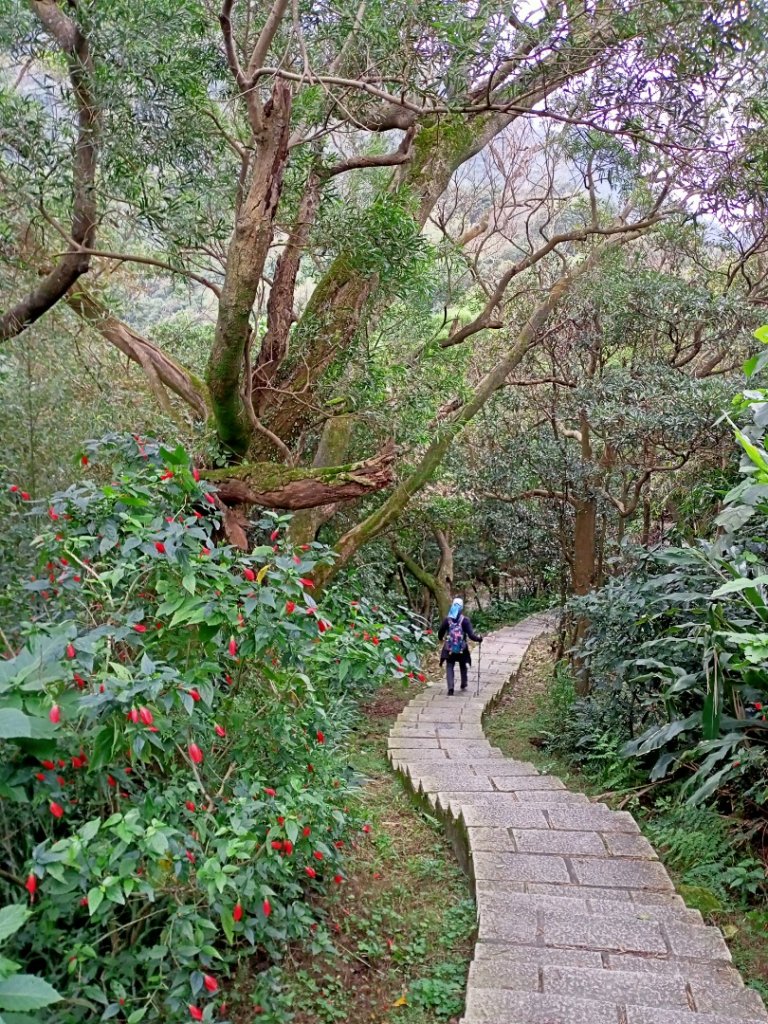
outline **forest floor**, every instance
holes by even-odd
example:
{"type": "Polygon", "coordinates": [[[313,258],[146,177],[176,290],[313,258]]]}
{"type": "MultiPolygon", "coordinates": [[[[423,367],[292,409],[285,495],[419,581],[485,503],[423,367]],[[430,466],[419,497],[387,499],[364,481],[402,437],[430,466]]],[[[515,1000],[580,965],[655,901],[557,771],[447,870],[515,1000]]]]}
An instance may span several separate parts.
{"type": "MultiPolygon", "coordinates": [[[[350,763],[365,782],[361,797],[372,831],[352,847],[345,865],[345,882],[333,898],[325,902],[335,952],[313,956],[307,951],[294,948],[280,966],[271,970],[270,995],[256,1018],[252,1007],[243,1006],[234,1020],[272,1024],[289,1020],[297,1024],[335,1024],[348,1021],[369,1024],[447,1024],[458,1020],[463,1011],[467,972],[474,944],[476,914],[471,889],[437,820],[419,810],[389,766],[386,757],[388,731],[399,713],[422,687],[404,687],[399,679],[380,688],[364,709],[350,745],[350,763]]],[[[432,679],[439,669],[428,666],[432,679]]]]}
{"type": "MultiPolygon", "coordinates": [[[[557,684],[555,670],[556,658],[553,637],[545,636],[533,642],[524,661],[517,681],[486,716],[484,726],[488,739],[509,757],[531,762],[541,771],[559,776],[570,789],[582,791],[593,797],[600,795],[608,804],[630,810],[655,848],[688,905],[699,909],[707,921],[720,927],[728,941],[735,965],[749,984],[768,1000],[768,904],[749,894],[746,889],[729,900],[710,891],[705,883],[710,878],[713,884],[734,870],[732,856],[727,864],[721,860],[723,845],[733,847],[728,841],[729,820],[711,812],[698,812],[699,816],[710,813],[712,821],[725,836],[725,843],[716,844],[708,835],[706,827],[692,827],[692,817],[685,807],[678,807],[668,797],[654,804],[628,800],[615,786],[611,795],[606,795],[604,780],[593,782],[571,764],[547,749],[543,739],[558,730],[558,716],[562,714],[562,700],[552,698],[557,684]]],[[[733,830],[734,843],[743,841],[744,827],[742,823],[733,830]]],[[[610,765],[606,764],[606,776],[610,778],[610,765]]]]}

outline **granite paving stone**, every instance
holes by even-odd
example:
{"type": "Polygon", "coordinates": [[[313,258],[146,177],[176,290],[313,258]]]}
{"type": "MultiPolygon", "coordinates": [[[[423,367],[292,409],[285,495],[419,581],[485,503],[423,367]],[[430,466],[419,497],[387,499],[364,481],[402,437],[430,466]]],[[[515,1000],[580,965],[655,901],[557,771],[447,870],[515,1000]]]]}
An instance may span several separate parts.
{"type": "Polygon", "coordinates": [[[531,763],[507,758],[487,741],[482,726],[483,710],[505,686],[516,684],[516,673],[532,639],[556,626],[554,615],[543,613],[487,636],[482,648],[480,696],[472,686],[448,699],[443,682],[431,685],[409,703],[391,730],[388,746],[392,766],[446,822],[458,822],[453,838],[465,842],[477,901],[478,935],[468,980],[466,1010],[460,1024],[744,1024],[748,1021],[768,1022],[768,1016],[757,992],[745,988],[719,930],[705,925],[698,911],[687,908],[629,812],[616,812],[569,789],[555,776],[539,773],[531,763]]]}

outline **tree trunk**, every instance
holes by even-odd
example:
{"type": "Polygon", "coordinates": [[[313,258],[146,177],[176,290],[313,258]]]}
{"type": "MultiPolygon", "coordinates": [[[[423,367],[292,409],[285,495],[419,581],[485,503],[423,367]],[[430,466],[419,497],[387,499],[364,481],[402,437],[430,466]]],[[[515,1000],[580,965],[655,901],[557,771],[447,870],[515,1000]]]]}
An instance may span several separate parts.
{"type": "Polygon", "coordinates": [[[274,221],[281,192],[283,177],[288,158],[288,145],[290,129],[291,92],[287,83],[278,79],[274,85],[271,98],[264,106],[262,128],[256,141],[257,147],[250,187],[238,213],[228,250],[225,278],[221,293],[215,335],[208,363],[207,378],[219,440],[236,457],[244,457],[250,444],[253,428],[245,410],[240,392],[240,382],[247,346],[250,340],[250,320],[274,231],[274,221]]]}
{"type": "MultiPolygon", "coordinates": [[[[341,465],[347,454],[356,417],[350,413],[328,419],[324,426],[320,442],[313,463],[314,469],[341,465]]],[[[337,508],[336,502],[297,512],[291,523],[289,533],[292,542],[296,545],[311,543],[316,537],[318,530],[333,517],[337,508]]]]}
{"type": "MultiPolygon", "coordinates": [[[[583,596],[591,592],[594,587],[596,574],[596,528],[597,508],[596,499],[592,498],[578,501],[575,514],[572,583],[573,593],[578,596],[583,596]]],[[[575,656],[574,665],[576,680],[576,692],[581,696],[587,695],[591,686],[586,666],[575,656]]],[[[585,634],[590,621],[583,615],[577,619],[574,636],[574,644],[578,643],[585,634]]]]}
{"type": "Polygon", "coordinates": [[[439,578],[426,570],[414,559],[401,550],[397,545],[393,544],[392,549],[395,556],[411,574],[430,594],[435,599],[441,619],[447,615],[451,603],[450,592],[441,582],[439,578]]]}

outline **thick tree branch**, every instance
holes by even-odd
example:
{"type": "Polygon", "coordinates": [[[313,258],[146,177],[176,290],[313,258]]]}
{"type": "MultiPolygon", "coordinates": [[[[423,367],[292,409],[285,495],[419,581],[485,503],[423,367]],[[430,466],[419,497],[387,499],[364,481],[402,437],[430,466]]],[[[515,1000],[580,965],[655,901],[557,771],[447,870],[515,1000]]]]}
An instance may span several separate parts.
{"type": "Polygon", "coordinates": [[[303,509],[352,500],[374,493],[391,485],[394,473],[395,448],[391,443],[376,456],[367,460],[342,466],[299,469],[272,463],[245,464],[225,469],[200,471],[203,478],[216,483],[218,496],[226,504],[256,504],[272,508],[303,509]]]}
{"type": "Polygon", "coordinates": [[[476,497],[484,499],[497,501],[507,504],[515,504],[521,501],[536,498],[564,502],[575,507],[576,503],[572,496],[564,492],[542,488],[532,488],[513,495],[503,494],[493,491],[481,491],[475,492],[476,497]]]}
{"type": "Polygon", "coordinates": [[[116,318],[92,295],[78,285],[66,295],[66,302],[79,316],[100,333],[105,340],[116,347],[131,360],[139,364],[144,370],[161,406],[168,409],[167,398],[158,386],[158,382],[183,400],[191,410],[195,418],[204,421],[208,418],[209,412],[208,396],[203,383],[153,343],[116,318]]]}
{"type": "MultiPolygon", "coordinates": [[[[97,220],[95,181],[98,158],[99,115],[91,88],[93,65],[88,41],[75,21],[63,12],[54,0],[30,0],[31,6],[40,21],[67,57],[70,80],[77,110],[77,137],[75,143],[72,175],[73,189],[71,236],[78,247],[91,248],[95,240],[97,220]]],[[[79,277],[89,270],[90,258],[87,252],[78,251],[63,256],[50,272],[22,299],[0,316],[0,341],[8,340],[19,335],[60,300],[79,277]]]]}

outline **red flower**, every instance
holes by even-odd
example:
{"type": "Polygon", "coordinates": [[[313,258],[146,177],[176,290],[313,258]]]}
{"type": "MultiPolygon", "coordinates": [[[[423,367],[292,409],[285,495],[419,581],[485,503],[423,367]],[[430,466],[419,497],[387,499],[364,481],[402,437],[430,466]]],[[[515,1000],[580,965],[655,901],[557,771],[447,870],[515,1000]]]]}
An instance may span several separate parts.
{"type": "Polygon", "coordinates": [[[217,722],[214,726],[214,730],[217,736],[221,738],[226,737],[226,729],[219,724],[217,722]]]}
{"type": "Polygon", "coordinates": [[[35,773],[35,778],[39,781],[45,781],[46,777],[44,773],[40,772],[39,773],[35,773]]]}
{"type": "Polygon", "coordinates": [[[330,627],[330,623],[322,619],[318,619],[318,628],[321,634],[328,630],[330,627]]]}
{"type": "Polygon", "coordinates": [[[27,491],[22,491],[20,494],[21,499],[25,501],[29,501],[30,499],[30,495],[27,491]]]}
{"type": "Polygon", "coordinates": [[[232,675],[226,674],[225,676],[225,680],[227,684],[227,685],[232,686],[233,684],[233,680],[231,676],[232,675]]]}
{"type": "Polygon", "coordinates": [[[188,745],[188,752],[191,759],[194,763],[199,764],[203,762],[204,757],[203,752],[199,746],[196,743],[192,742],[188,745]]]}
{"type": "Polygon", "coordinates": [[[211,553],[211,549],[204,545],[201,549],[201,557],[209,557],[211,553]]]}
{"type": "Polygon", "coordinates": [[[37,878],[34,873],[29,873],[25,882],[25,887],[32,899],[33,899],[37,890],[38,884],[37,878]]]}
{"type": "Polygon", "coordinates": [[[380,642],[379,638],[374,636],[372,639],[372,643],[377,646],[381,643],[380,642]]]}
{"type": "Polygon", "coordinates": [[[193,479],[197,482],[199,482],[200,478],[200,473],[197,467],[193,467],[192,472],[193,479]]]}
{"type": "Polygon", "coordinates": [[[323,854],[320,850],[315,850],[313,853],[314,858],[318,860],[318,861],[322,861],[323,859],[323,854]]]}
{"type": "Polygon", "coordinates": [[[206,493],[205,496],[205,500],[210,504],[215,504],[215,500],[214,496],[210,493],[206,493]]]}
{"type": "Polygon", "coordinates": [[[243,916],[243,909],[241,904],[237,903],[233,909],[232,915],[235,922],[241,921],[243,916]]]}
{"type": "Polygon", "coordinates": [[[54,724],[59,724],[61,716],[61,711],[59,706],[55,704],[49,711],[49,720],[54,724]]]}
{"type": "Polygon", "coordinates": [[[254,581],[256,578],[256,574],[252,568],[246,568],[243,570],[243,574],[246,580],[250,581],[254,581]]]}
{"type": "Polygon", "coordinates": [[[279,536],[279,528],[273,531],[270,536],[270,541],[275,541],[279,536]]]}
{"type": "Polygon", "coordinates": [[[18,485],[11,485],[10,487],[10,491],[11,493],[15,493],[19,491],[19,489],[18,485]]]}
{"type": "Polygon", "coordinates": [[[307,772],[311,772],[310,773],[314,772],[314,767],[311,763],[307,765],[307,772]]]}
{"type": "Polygon", "coordinates": [[[192,698],[195,703],[201,700],[201,696],[199,692],[196,688],[190,688],[187,692],[192,698]]]}
{"type": "Polygon", "coordinates": [[[320,730],[318,730],[316,734],[317,741],[321,744],[325,743],[325,738],[324,733],[320,730]]]}
{"type": "Polygon", "coordinates": [[[398,654],[395,656],[395,660],[396,660],[398,664],[403,664],[404,659],[402,655],[398,654]]]}
{"type": "Polygon", "coordinates": [[[146,625],[139,623],[133,625],[134,631],[140,633],[145,633],[147,629],[146,625]]]}
{"type": "Polygon", "coordinates": [[[76,655],[76,652],[73,644],[69,643],[66,648],[66,656],[70,659],[74,659],[76,655]]]}
{"type": "Polygon", "coordinates": [[[278,816],[277,819],[278,825],[283,826],[285,822],[285,818],[282,816],[278,816]]]}
{"type": "Polygon", "coordinates": [[[292,557],[294,562],[297,566],[301,564],[301,558],[298,556],[294,554],[292,557]]]}
{"type": "Polygon", "coordinates": [[[263,912],[266,917],[269,917],[272,911],[271,903],[268,898],[265,898],[262,905],[263,912]]]}
{"type": "Polygon", "coordinates": [[[306,551],[310,549],[310,545],[308,544],[304,544],[302,545],[301,546],[301,550],[306,551]]]}
{"type": "Polygon", "coordinates": [[[169,470],[167,471],[161,475],[160,480],[163,481],[173,478],[174,474],[172,471],[169,470]]]}
{"type": "Polygon", "coordinates": [[[55,818],[59,819],[64,815],[64,810],[62,806],[54,801],[50,801],[49,808],[50,812],[55,818]]]}
{"type": "Polygon", "coordinates": [[[299,578],[298,582],[304,586],[311,589],[315,586],[312,580],[305,578],[299,578]]]}
{"type": "Polygon", "coordinates": [[[303,830],[303,834],[305,837],[309,837],[311,833],[311,827],[307,826],[305,826],[303,830]]]}
{"type": "Polygon", "coordinates": [[[283,849],[283,841],[276,840],[271,842],[271,846],[273,850],[278,850],[278,851],[283,849]]]}
{"type": "Polygon", "coordinates": [[[142,706],[139,710],[139,716],[142,722],[146,725],[152,725],[154,720],[152,712],[146,707],[142,706]]]}
{"type": "Polygon", "coordinates": [[[81,458],[81,463],[83,466],[87,466],[89,464],[89,460],[87,455],[83,455],[81,458]]]}
{"type": "Polygon", "coordinates": [[[190,812],[194,812],[196,811],[196,807],[195,803],[189,800],[188,800],[186,801],[185,802],[185,806],[190,812]]]}
{"type": "Polygon", "coordinates": [[[194,510],[193,508],[192,513],[195,518],[199,519],[203,518],[203,514],[198,510],[194,510]]]}
{"type": "Polygon", "coordinates": [[[288,600],[285,605],[285,610],[287,614],[292,614],[296,608],[296,604],[292,601],[288,600]]]}
{"type": "Polygon", "coordinates": [[[276,792],[273,788],[267,787],[264,788],[264,793],[267,795],[271,797],[275,797],[276,796],[276,792]]]}
{"type": "Polygon", "coordinates": [[[213,993],[217,991],[219,987],[218,983],[215,978],[210,975],[206,974],[203,977],[204,986],[208,991],[213,993]]]}
{"type": "Polygon", "coordinates": [[[108,785],[113,788],[117,787],[117,783],[113,776],[109,775],[108,774],[107,779],[108,785]]]}
{"type": "Polygon", "coordinates": [[[337,840],[334,844],[334,846],[338,849],[342,849],[344,846],[344,841],[342,840],[337,840]]]}
{"type": "Polygon", "coordinates": [[[290,856],[293,851],[293,843],[289,840],[285,840],[283,843],[283,850],[286,855],[290,856]]]}
{"type": "Polygon", "coordinates": [[[198,1021],[203,1021],[203,1011],[196,1006],[190,1004],[188,1007],[189,1013],[193,1020],[198,1021]]]}
{"type": "Polygon", "coordinates": [[[233,658],[237,652],[237,644],[234,637],[230,637],[228,648],[230,654],[233,658]]]}
{"type": "Polygon", "coordinates": [[[154,546],[158,553],[165,553],[166,549],[164,543],[160,541],[154,542],[154,546]]]}
{"type": "Polygon", "coordinates": [[[366,823],[362,828],[362,831],[367,834],[371,832],[371,825],[366,823]]]}
{"type": "Polygon", "coordinates": [[[760,702],[756,702],[755,701],[754,706],[756,710],[761,711],[763,708],[763,704],[760,702]]]}
{"type": "Polygon", "coordinates": [[[186,850],[185,849],[185,854],[190,863],[194,864],[196,859],[195,855],[192,851],[186,850]]]}
{"type": "Polygon", "coordinates": [[[417,675],[417,679],[421,682],[425,682],[426,681],[426,677],[423,673],[418,673],[417,675]]]}
{"type": "Polygon", "coordinates": [[[131,708],[128,713],[128,717],[131,722],[135,724],[139,723],[139,711],[135,708],[131,708]]]}
{"type": "Polygon", "coordinates": [[[334,882],[337,884],[341,884],[344,880],[343,876],[339,874],[338,874],[334,876],[334,882]]]}
{"type": "Polygon", "coordinates": [[[308,877],[312,878],[316,878],[316,870],[309,866],[305,867],[305,871],[308,877]]]}
{"type": "Polygon", "coordinates": [[[44,760],[40,762],[44,768],[48,770],[54,770],[55,766],[54,762],[50,760],[44,760]]]}
{"type": "Polygon", "coordinates": [[[53,508],[49,508],[47,513],[50,520],[55,521],[59,519],[59,515],[55,511],[53,508]]]}

